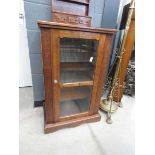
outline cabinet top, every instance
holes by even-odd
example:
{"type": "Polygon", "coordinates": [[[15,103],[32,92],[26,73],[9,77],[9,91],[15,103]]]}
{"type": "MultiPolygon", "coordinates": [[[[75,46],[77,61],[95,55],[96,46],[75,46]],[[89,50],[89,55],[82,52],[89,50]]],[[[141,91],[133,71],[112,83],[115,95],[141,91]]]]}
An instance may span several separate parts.
{"type": "Polygon", "coordinates": [[[112,34],[117,32],[119,30],[114,29],[100,28],[95,28],[83,26],[74,25],[61,23],[53,22],[42,21],[38,21],[38,24],[40,28],[44,28],[59,29],[67,30],[82,31],[86,32],[101,33],[112,33],[112,34]]]}

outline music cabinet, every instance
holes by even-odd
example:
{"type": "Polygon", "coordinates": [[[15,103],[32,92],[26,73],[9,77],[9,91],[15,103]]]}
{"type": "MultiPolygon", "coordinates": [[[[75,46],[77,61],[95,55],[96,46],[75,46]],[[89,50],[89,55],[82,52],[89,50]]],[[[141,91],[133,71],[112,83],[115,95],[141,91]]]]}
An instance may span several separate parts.
{"type": "MultiPolygon", "coordinates": [[[[94,28],[90,27],[88,23],[82,22],[81,15],[74,15],[57,12],[54,12],[54,22],[39,21],[38,24],[41,30],[41,36],[42,56],[43,62],[44,84],[45,92],[44,115],[45,121],[44,132],[46,133],[53,132],[59,129],[69,127],[73,127],[79,125],[83,123],[95,122],[100,120],[100,116],[98,112],[99,108],[100,98],[102,94],[102,90],[104,81],[106,68],[109,55],[112,38],[116,30],[112,29],[106,29],[94,28]],[[75,22],[74,24],[71,24],[70,21],[75,22]],[[62,20],[64,17],[68,20],[62,20]],[[57,16],[59,20],[57,22],[57,16]]],[[[68,2],[74,2],[78,4],[82,1],[82,5],[88,5],[89,0],[68,0],[68,2]]],[[[56,1],[60,3],[64,1],[56,1]]]]}

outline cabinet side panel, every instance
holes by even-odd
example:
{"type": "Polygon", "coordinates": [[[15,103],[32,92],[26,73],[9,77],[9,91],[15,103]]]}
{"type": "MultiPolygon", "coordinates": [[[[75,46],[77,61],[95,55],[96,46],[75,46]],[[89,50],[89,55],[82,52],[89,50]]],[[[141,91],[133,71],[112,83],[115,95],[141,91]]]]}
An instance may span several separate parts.
{"type": "Polygon", "coordinates": [[[41,39],[42,53],[43,67],[44,79],[45,95],[44,113],[45,117],[45,123],[52,123],[53,121],[53,111],[52,96],[53,98],[52,89],[52,81],[51,83],[52,77],[52,64],[51,66],[52,62],[51,55],[52,55],[51,46],[51,36],[50,29],[41,29],[41,39]]]}
{"type": "Polygon", "coordinates": [[[103,52],[103,56],[102,61],[100,67],[100,71],[99,80],[97,86],[96,100],[94,109],[94,113],[97,113],[99,109],[100,100],[102,95],[102,90],[104,89],[102,89],[104,85],[105,78],[107,65],[108,63],[108,59],[109,57],[111,44],[112,40],[112,36],[111,34],[107,34],[106,37],[106,41],[105,39],[103,50],[102,48],[103,52]]]}
{"type": "Polygon", "coordinates": [[[105,41],[106,35],[100,35],[98,49],[97,54],[96,65],[94,75],[95,75],[94,78],[93,87],[91,101],[90,111],[90,115],[92,115],[94,112],[94,108],[96,105],[94,104],[96,104],[95,100],[96,102],[96,94],[98,90],[98,86],[97,88],[100,79],[99,79],[101,64],[104,54],[103,51],[105,41]]]}

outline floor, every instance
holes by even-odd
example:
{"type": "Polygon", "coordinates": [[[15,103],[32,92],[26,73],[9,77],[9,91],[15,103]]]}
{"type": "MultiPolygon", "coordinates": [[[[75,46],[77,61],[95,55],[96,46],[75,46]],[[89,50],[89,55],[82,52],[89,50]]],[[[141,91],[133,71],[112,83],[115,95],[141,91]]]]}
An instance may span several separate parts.
{"type": "Polygon", "coordinates": [[[63,129],[58,131],[54,133],[44,135],[43,130],[43,111],[42,107],[36,108],[33,107],[33,95],[31,86],[26,88],[20,88],[20,115],[19,113],[20,119],[20,126],[19,124],[20,130],[20,155],[134,155],[134,119],[135,99],[131,97],[125,96],[122,98],[123,104],[123,108],[119,108],[117,112],[112,115],[113,122],[114,123],[110,125],[105,122],[106,117],[106,113],[100,111],[101,116],[101,121],[96,123],[85,124],[74,128],[63,129]]]}

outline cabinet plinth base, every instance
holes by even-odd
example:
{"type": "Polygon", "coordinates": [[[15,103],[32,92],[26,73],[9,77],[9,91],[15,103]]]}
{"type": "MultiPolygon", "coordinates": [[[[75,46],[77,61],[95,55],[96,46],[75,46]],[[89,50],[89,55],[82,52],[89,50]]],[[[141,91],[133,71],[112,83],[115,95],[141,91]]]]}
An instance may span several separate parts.
{"type": "Polygon", "coordinates": [[[66,121],[54,123],[49,124],[45,124],[44,131],[44,133],[51,133],[61,129],[66,128],[75,127],[80,125],[86,123],[96,122],[100,120],[101,118],[100,114],[99,113],[94,115],[89,116],[76,119],[74,119],[66,121]]]}

